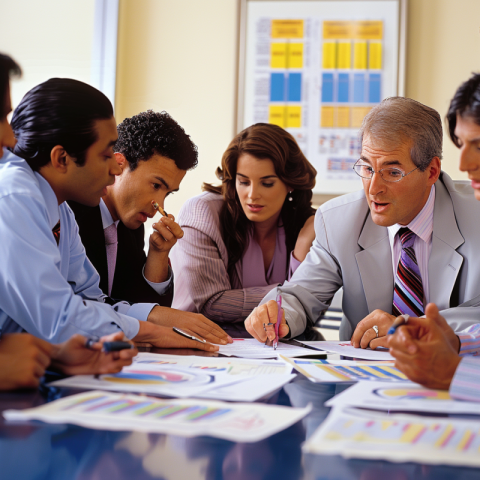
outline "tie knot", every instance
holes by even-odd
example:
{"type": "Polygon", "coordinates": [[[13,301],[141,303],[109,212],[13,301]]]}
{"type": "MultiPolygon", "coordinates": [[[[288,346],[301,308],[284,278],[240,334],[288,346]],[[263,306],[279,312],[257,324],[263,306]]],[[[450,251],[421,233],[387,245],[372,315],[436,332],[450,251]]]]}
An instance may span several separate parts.
{"type": "Polygon", "coordinates": [[[415,240],[416,234],[413,232],[408,228],[405,227],[400,229],[397,233],[400,239],[402,244],[402,248],[407,248],[412,247],[415,240]]]}
{"type": "Polygon", "coordinates": [[[105,241],[106,245],[117,244],[117,228],[115,224],[114,223],[104,229],[105,241]]]}

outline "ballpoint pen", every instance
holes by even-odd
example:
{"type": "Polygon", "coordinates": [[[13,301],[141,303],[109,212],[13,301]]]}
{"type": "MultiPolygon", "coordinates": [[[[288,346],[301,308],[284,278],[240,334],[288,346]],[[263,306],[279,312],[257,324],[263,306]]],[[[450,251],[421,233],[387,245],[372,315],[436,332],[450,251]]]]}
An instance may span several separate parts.
{"type": "Polygon", "coordinates": [[[282,308],[281,310],[282,304],[282,298],[281,294],[277,294],[276,300],[278,308],[277,319],[277,321],[275,325],[275,338],[273,342],[274,351],[277,348],[279,339],[279,327],[281,322],[282,316],[282,308]]]}
{"type": "Polygon", "coordinates": [[[168,217],[168,215],[166,211],[156,202],[152,200],[151,203],[154,209],[160,212],[162,216],[168,217]]]}
{"type": "MultiPolygon", "coordinates": [[[[131,343],[123,341],[112,341],[108,342],[103,342],[102,349],[105,353],[109,353],[126,349],[132,349],[136,346],[131,343]]],[[[93,344],[99,341],[92,338],[88,338],[85,343],[85,348],[92,349],[93,344]]]]}
{"type": "Polygon", "coordinates": [[[396,330],[398,327],[407,323],[410,316],[407,314],[402,314],[396,318],[392,325],[388,331],[387,335],[394,334],[396,330]]]}
{"type": "Polygon", "coordinates": [[[187,333],[180,329],[176,327],[172,327],[174,332],[189,339],[202,343],[207,343],[206,340],[196,337],[187,333]]]}

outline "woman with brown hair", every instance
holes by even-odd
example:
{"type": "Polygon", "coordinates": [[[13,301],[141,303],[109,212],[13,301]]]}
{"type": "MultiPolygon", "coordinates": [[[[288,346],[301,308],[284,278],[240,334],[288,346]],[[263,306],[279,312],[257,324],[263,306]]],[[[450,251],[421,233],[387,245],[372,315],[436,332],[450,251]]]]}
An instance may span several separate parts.
{"type": "Polygon", "coordinates": [[[216,175],[222,182],[221,186],[203,185],[204,193],[189,200],[181,209],[178,221],[185,235],[172,251],[171,259],[175,277],[174,308],[201,313],[218,324],[234,337],[248,336],[242,322],[269,291],[289,278],[307,254],[315,235],[313,225],[315,210],[311,207],[312,189],[315,184],[316,171],[304,156],[294,138],[279,126],[259,123],[251,126],[239,133],[232,141],[223,156],[221,167],[217,168],[216,175]]]}

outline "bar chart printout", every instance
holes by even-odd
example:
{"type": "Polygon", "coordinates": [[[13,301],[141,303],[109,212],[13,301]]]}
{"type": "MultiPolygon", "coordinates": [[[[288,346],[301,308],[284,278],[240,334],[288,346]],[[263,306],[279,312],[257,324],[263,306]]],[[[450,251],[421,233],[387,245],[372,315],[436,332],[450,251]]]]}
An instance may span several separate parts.
{"type": "Polygon", "coordinates": [[[409,415],[388,415],[381,413],[374,413],[353,409],[342,410],[336,407],[303,447],[304,452],[323,454],[339,454],[345,457],[379,459],[400,462],[410,461],[431,464],[441,464],[475,466],[480,466],[480,421],[464,420],[455,420],[451,418],[424,417],[409,415]]]}
{"type": "Polygon", "coordinates": [[[167,400],[144,396],[112,393],[100,391],[93,391],[63,398],[36,408],[21,410],[8,410],[2,413],[7,420],[21,420],[34,419],[50,423],[69,423],[91,428],[105,430],[130,430],[172,434],[190,437],[201,435],[208,435],[233,441],[254,442],[261,440],[290,426],[306,416],[311,408],[307,407],[302,409],[253,403],[249,404],[183,399],[167,400]]]}

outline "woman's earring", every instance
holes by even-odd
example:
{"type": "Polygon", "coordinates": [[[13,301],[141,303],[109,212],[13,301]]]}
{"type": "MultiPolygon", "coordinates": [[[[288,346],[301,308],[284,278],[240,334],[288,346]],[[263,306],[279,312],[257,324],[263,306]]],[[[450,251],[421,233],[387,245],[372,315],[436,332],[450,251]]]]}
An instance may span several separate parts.
{"type": "Polygon", "coordinates": [[[292,194],[293,190],[289,192],[289,195],[288,199],[289,201],[293,201],[293,199],[292,194]]]}

